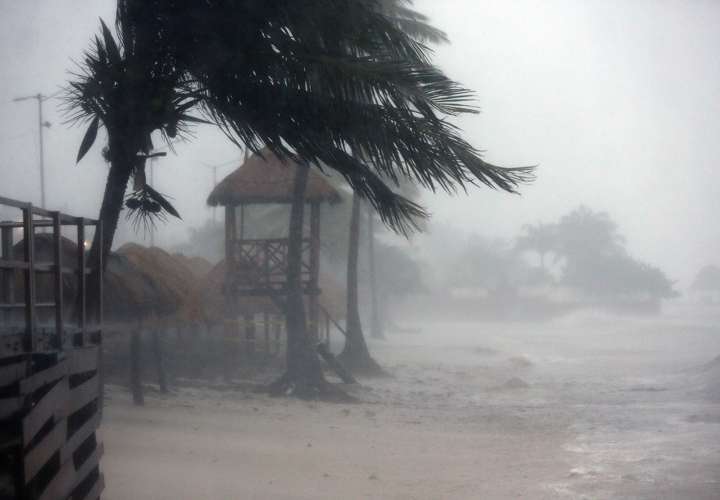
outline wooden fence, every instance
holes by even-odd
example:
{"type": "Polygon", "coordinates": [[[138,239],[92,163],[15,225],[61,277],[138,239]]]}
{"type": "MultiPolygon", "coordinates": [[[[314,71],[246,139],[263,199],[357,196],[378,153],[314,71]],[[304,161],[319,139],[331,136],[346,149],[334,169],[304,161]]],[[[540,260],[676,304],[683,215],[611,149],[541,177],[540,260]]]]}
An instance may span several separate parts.
{"type": "Polygon", "coordinates": [[[102,226],[95,221],[40,209],[26,203],[0,197],[0,206],[20,211],[21,221],[0,222],[0,310],[0,474],[0,498],[16,498],[22,500],[94,500],[99,498],[105,484],[98,464],[104,448],[95,434],[100,422],[102,386],[100,366],[101,346],[102,275],[98,275],[100,295],[95,302],[97,309],[87,311],[87,276],[92,276],[86,264],[85,240],[87,228],[94,228],[102,238],[102,226]],[[38,303],[37,276],[48,275],[52,277],[52,301],[38,303]],[[74,231],[77,239],[72,263],[63,261],[67,256],[63,249],[62,229],[74,231]],[[53,239],[51,257],[37,258],[34,248],[39,232],[53,239]],[[68,274],[74,278],[76,295],[66,304],[64,293],[68,274]],[[22,274],[22,298],[16,297],[17,275],[22,274]],[[22,234],[16,246],[14,238],[17,233],[22,234]],[[22,248],[22,259],[17,256],[17,249],[22,248]],[[72,310],[71,318],[66,318],[66,310],[72,310]],[[45,309],[51,310],[53,314],[40,314],[45,309]],[[17,311],[23,311],[19,322],[17,311]]]}

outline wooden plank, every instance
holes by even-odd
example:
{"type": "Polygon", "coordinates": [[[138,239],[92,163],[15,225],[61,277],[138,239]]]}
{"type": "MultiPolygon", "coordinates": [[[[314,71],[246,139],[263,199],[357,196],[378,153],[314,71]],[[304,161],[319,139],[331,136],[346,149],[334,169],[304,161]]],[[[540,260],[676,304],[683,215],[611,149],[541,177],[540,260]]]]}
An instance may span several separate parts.
{"type": "Polygon", "coordinates": [[[18,363],[14,363],[10,365],[0,367],[0,387],[12,384],[17,382],[25,376],[26,372],[27,365],[25,361],[23,361],[18,363]]]}
{"type": "Polygon", "coordinates": [[[31,410],[29,414],[24,418],[22,423],[23,431],[23,440],[26,444],[32,441],[32,440],[43,425],[52,417],[59,419],[66,416],[65,406],[69,396],[68,382],[66,378],[63,378],[51,389],[49,393],[42,398],[31,410]]]}
{"type": "Polygon", "coordinates": [[[30,394],[43,386],[55,381],[64,376],[68,373],[68,368],[66,360],[62,359],[50,368],[46,369],[20,381],[20,393],[24,395],[30,394]]]}
{"type": "Polygon", "coordinates": [[[24,399],[19,397],[14,397],[10,398],[0,398],[0,421],[8,419],[14,416],[21,411],[23,407],[24,399]]]}
{"type": "Polygon", "coordinates": [[[86,305],[86,296],[87,292],[86,285],[86,254],[84,250],[85,246],[85,225],[84,220],[78,219],[77,231],[78,267],[78,288],[77,293],[80,298],[80,309],[78,315],[78,325],[82,334],[82,345],[85,345],[85,334],[87,314],[86,305]]]}
{"type": "Polygon", "coordinates": [[[69,413],[71,414],[84,407],[93,400],[98,398],[100,394],[100,390],[99,377],[96,375],[90,379],[70,391],[68,409],[69,407],[69,413]]]}
{"type": "Polygon", "coordinates": [[[60,419],[55,425],[51,432],[26,454],[24,460],[24,475],[26,483],[30,482],[44,465],[48,462],[53,455],[61,449],[66,439],[67,423],[66,419],[60,419]]]}
{"type": "Polygon", "coordinates": [[[26,270],[29,268],[29,264],[23,261],[2,259],[0,261],[0,269],[9,270],[26,270]]]}
{"type": "Polygon", "coordinates": [[[96,346],[89,346],[87,347],[74,349],[67,351],[68,361],[68,373],[71,375],[98,370],[99,358],[99,348],[96,346]]]}
{"type": "Polygon", "coordinates": [[[54,283],[55,315],[55,325],[57,340],[56,345],[62,350],[64,341],[63,337],[64,329],[64,300],[63,271],[62,239],[61,228],[61,221],[60,212],[55,212],[52,217],[53,223],[54,283]]]}
{"type": "Polygon", "coordinates": [[[72,500],[98,500],[105,487],[104,474],[100,473],[97,480],[87,494],[83,497],[73,496],[72,500]]]}
{"type": "Polygon", "coordinates": [[[73,456],[72,455],[82,443],[90,437],[99,427],[101,417],[99,413],[96,413],[79,429],[71,436],[68,437],[66,443],[62,446],[60,460],[62,464],[73,456]]]}
{"type": "MultiPolygon", "coordinates": [[[[75,476],[75,481],[72,487],[72,491],[91,473],[93,469],[99,466],[99,462],[104,453],[104,446],[102,442],[98,442],[96,447],[77,470],[75,476]]],[[[72,464],[72,460],[68,463],[72,464]]]]}
{"type": "Polygon", "coordinates": [[[327,345],[320,342],[317,346],[317,351],[330,367],[341,379],[346,384],[356,384],[357,380],[353,376],[335,357],[329,350],[327,345]]]}
{"type": "MultiPolygon", "coordinates": [[[[22,303],[12,303],[0,304],[0,309],[21,309],[26,307],[26,305],[23,301],[22,303]]],[[[36,308],[55,308],[55,303],[35,303],[34,306],[36,308]]]]}
{"type": "Polygon", "coordinates": [[[37,500],[53,500],[66,499],[71,492],[75,484],[76,474],[74,465],[72,461],[69,461],[62,465],[59,471],[44,490],[37,500]]]}
{"type": "MultiPolygon", "coordinates": [[[[25,280],[25,313],[26,331],[24,343],[24,348],[31,352],[35,351],[35,336],[36,324],[35,303],[36,299],[35,282],[35,273],[29,269],[24,270],[25,280]]],[[[23,210],[24,238],[24,261],[29,264],[29,268],[32,268],[35,260],[34,253],[35,231],[33,225],[32,206],[30,203],[27,208],[23,210]]]]}

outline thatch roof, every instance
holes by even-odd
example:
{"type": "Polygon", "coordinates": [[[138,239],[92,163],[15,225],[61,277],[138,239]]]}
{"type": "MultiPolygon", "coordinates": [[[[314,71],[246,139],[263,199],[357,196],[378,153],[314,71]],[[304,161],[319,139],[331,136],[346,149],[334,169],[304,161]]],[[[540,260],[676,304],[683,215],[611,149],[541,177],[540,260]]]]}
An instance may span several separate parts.
{"type": "Polygon", "coordinates": [[[156,302],[156,313],[160,315],[172,315],[180,319],[191,320],[204,318],[205,314],[198,275],[190,268],[185,260],[156,247],[147,248],[133,243],[128,243],[117,250],[117,256],[125,258],[152,282],[159,295],[163,298],[162,303],[156,302]]]}
{"type": "Polygon", "coordinates": [[[190,257],[180,253],[176,253],[171,256],[174,258],[190,272],[191,272],[194,277],[201,279],[205,277],[213,268],[213,264],[205,258],[196,256],[190,257]]]}
{"type": "MultiPolygon", "coordinates": [[[[282,160],[265,148],[260,154],[254,154],[239,168],[230,174],[217,185],[208,198],[207,203],[211,206],[233,206],[243,204],[282,203],[292,203],[293,183],[297,164],[291,160],[282,160]]],[[[326,179],[323,175],[312,168],[309,173],[306,195],[307,202],[326,202],[335,203],[340,201],[339,193],[326,179]]]]}
{"type": "MultiPolygon", "coordinates": [[[[177,296],[169,293],[168,289],[134,263],[126,256],[112,252],[108,257],[104,274],[103,303],[103,314],[107,320],[123,322],[140,320],[154,314],[161,315],[171,314],[178,309],[177,296]]],[[[35,256],[37,262],[52,262],[54,254],[54,242],[51,233],[35,234],[35,256]]],[[[36,275],[36,292],[38,302],[51,302],[54,298],[54,275],[46,273],[36,275]]],[[[74,270],[78,268],[77,244],[64,236],[61,240],[61,250],[63,258],[63,266],[74,270]]],[[[76,275],[65,274],[63,277],[66,314],[69,318],[75,303],[74,299],[78,284],[76,275]]],[[[24,279],[22,273],[16,271],[15,297],[23,297],[24,289],[24,279]]],[[[23,260],[24,241],[20,241],[14,247],[13,251],[16,259],[23,260]]]]}

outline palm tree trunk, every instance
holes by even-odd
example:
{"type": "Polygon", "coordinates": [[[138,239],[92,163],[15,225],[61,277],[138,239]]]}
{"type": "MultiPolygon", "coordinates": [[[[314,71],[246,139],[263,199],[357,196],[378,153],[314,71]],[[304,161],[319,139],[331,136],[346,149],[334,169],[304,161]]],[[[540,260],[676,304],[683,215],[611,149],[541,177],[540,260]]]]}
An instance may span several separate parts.
{"type": "Polygon", "coordinates": [[[360,199],[356,193],[353,198],[352,212],[350,224],[349,245],[347,267],[347,324],[344,348],[338,359],[352,372],[367,375],[382,375],[382,370],[370,355],[363,333],[359,314],[358,293],[358,265],[360,222],[360,199]]]}
{"type": "Polygon", "coordinates": [[[373,211],[369,206],[367,211],[368,217],[368,225],[367,229],[368,235],[368,252],[369,274],[369,282],[371,305],[371,337],[377,339],[385,339],[383,325],[381,318],[380,311],[378,307],[378,301],[377,286],[375,268],[375,247],[374,222],[373,211]]]}
{"type": "Polygon", "coordinates": [[[306,399],[312,399],[338,395],[325,380],[320,361],[316,353],[307,328],[302,280],[302,255],[303,223],[305,204],[305,193],[309,171],[309,165],[299,165],[296,170],[290,219],[288,247],[287,296],[285,305],[287,338],[286,371],[284,375],[270,386],[270,393],[277,395],[292,395],[306,399]]]}
{"type": "Polygon", "coordinates": [[[135,153],[126,153],[134,149],[117,143],[120,141],[111,141],[110,148],[111,154],[110,168],[98,219],[103,225],[102,240],[100,240],[100,233],[96,231],[88,257],[88,265],[91,270],[91,274],[87,281],[88,285],[87,302],[87,310],[92,314],[97,310],[98,302],[100,295],[98,275],[100,271],[99,261],[102,255],[103,269],[106,265],[111,250],[118,223],[120,213],[123,207],[125,195],[130,177],[138,161],[144,161],[137,157],[135,153]]]}

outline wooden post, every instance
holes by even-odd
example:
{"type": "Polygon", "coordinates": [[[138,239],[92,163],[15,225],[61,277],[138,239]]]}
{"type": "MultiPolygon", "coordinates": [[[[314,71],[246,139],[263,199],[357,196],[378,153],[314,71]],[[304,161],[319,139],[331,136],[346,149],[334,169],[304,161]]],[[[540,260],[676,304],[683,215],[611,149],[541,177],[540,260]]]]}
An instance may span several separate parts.
{"type": "Polygon", "coordinates": [[[325,325],[325,342],[329,347],[330,343],[330,319],[328,311],[324,311],[325,325]]]}
{"type": "Polygon", "coordinates": [[[244,343],[246,347],[244,354],[246,354],[249,359],[254,359],[255,355],[256,347],[256,334],[255,315],[252,313],[248,313],[243,315],[244,323],[245,342],[244,343]]]}
{"type": "Polygon", "coordinates": [[[144,405],[144,398],[142,385],[141,364],[141,337],[140,324],[132,331],[130,341],[130,383],[133,400],[136,405],[144,405]]]}
{"type": "Polygon", "coordinates": [[[225,252],[226,263],[228,274],[235,271],[235,255],[237,251],[236,244],[237,246],[236,235],[236,227],[235,206],[226,206],[225,229],[225,239],[226,243],[225,252]]]}
{"type": "MultiPolygon", "coordinates": [[[[63,260],[62,249],[61,216],[60,212],[54,212],[52,216],[53,232],[54,273],[55,322],[57,349],[64,350],[64,313],[63,260]]],[[[78,250],[83,251],[83,249],[78,250]]]]}
{"type": "MultiPolygon", "coordinates": [[[[98,263],[99,268],[97,273],[99,282],[98,285],[99,300],[97,301],[98,305],[98,311],[96,311],[96,317],[99,327],[101,327],[103,323],[103,311],[104,307],[103,286],[103,261],[102,252],[99,252],[98,263]]],[[[100,234],[99,241],[102,242],[104,237],[102,221],[98,221],[96,226],[96,230],[100,234]]]]}
{"type": "Polygon", "coordinates": [[[85,221],[81,218],[77,218],[77,237],[78,259],[78,295],[80,298],[80,310],[78,316],[78,323],[81,333],[81,346],[86,346],[86,321],[87,317],[86,304],[86,252],[84,251],[85,245],[85,221]]]}
{"type": "Polygon", "coordinates": [[[309,302],[309,309],[310,333],[311,337],[315,343],[319,341],[319,262],[320,240],[320,204],[316,202],[311,203],[310,232],[310,279],[309,302]]]}
{"type": "Polygon", "coordinates": [[[26,332],[24,342],[24,349],[30,352],[35,351],[35,334],[36,326],[35,303],[35,270],[33,208],[29,203],[23,211],[24,247],[24,260],[28,267],[25,271],[25,316],[26,332]]]}
{"type": "MultiPolygon", "coordinates": [[[[0,302],[11,304],[15,302],[14,292],[15,270],[6,270],[4,269],[0,271],[0,302]]],[[[13,254],[13,227],[3,227],[0,231],[0,250],[2,253],[2,258],[6,260],[15,260],[13,254]]],[[[8,308],[5,313],[5,322],[9,323],[12,316],[12,309],[8,308]]]]}
{"type": "MultiPolygon", "coordinates": [[[[98,264],[99,268],[97,273],[98,279],[98,285],[97,289],[99,295],[97,303],[98,308],[96,317],[97,323],[96,327],[100,332],[98,348],[99,353],[98,370],[98,375],[100,386],[100,392],[98,405],[100,415],[102,415],[104,407],[104,384],[105,380],[104,367],[104,349],[102,341],[102,333],[103,317],[104,301],[103,290],[104,286],[103,277],[103,261],[102,252],[98,252],[98,264]]],[[[96,232],[98,232],[101,246],[104,238],[103,231],[103,225],[101,219],[96,222],[96,232]]],[[[84,246],[82,250],[84,253],[84,246]]]]}
{"type": "Polygon", "coordinates": [[[274,341],[275,349],[274,354],[279,355],[281,350],[280,347],[282,332],[282,326],[284,319],[282,316],[278,315],[275,319],[273,326],[274,334],[274,341]]]}
{"type": "Polygon", "coordinates": [[[269,323],[270,319],[268,312],[264,310],[263,315],[263,322],[265,345],[265,354],[267,358],[271,355],[270,328],[269,323]]]}
{"type": "Polygon", "coordinates": [[[157,330],[160,326],[158,325],[153,330],[151,334],[152,348],[155,366],[157,371],[158,381],[160,392],[165,394],[168,393],[168,389],[167,378],[164,363],[162,348],[162,340],[160,335],[157,330]]]}

